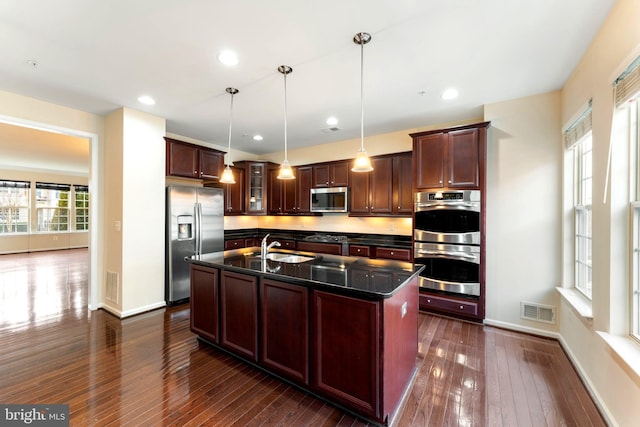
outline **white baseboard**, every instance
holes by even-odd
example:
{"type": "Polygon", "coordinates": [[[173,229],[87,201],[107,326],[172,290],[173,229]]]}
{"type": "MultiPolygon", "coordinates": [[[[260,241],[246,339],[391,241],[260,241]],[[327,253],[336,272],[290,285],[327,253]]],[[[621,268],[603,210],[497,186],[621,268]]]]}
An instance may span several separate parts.
{"type": "Polygon", "coordinates": [[[165,307],[167,302],[162,301],[151,304],[133,309],[124,311],[121,311],[116,308],[103,303],[99,304],[99,308],[101,308],[122,319],[136,315],[146,312],[165,307]]]}
{"type": "Polygon", "coordinates": [[[556,332],[535,328],[501,321],[489,319],[485,319],[484,324],[489,326],[493,326],[505,329],[546,337],[555,339],[560,341],[560,334],[556,332]]]}

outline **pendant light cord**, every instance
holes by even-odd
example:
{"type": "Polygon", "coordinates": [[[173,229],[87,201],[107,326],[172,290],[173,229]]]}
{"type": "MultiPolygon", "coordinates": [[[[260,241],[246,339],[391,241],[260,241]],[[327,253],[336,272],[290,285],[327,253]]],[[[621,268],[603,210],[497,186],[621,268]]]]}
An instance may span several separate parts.
{"type": "Polygon", "coordinates": [[[227,165],[228,167],[231,163],[231,140],[232,126],[233,108],[234,94],[232,91],[231,95],[230,110],[229,127],[228,148],[227,165]]]}
{"type": "Polygon", "coordinates": [[[361,91],[361,151],[364,151],[364,110],[363,103],[364,105],[363,96],[363,70],[364,66],[363,64],[364,40],[361,40],[360,44],[361,48],[361,74],[360,72],[361,83],[360,87],[361,91]]]}
{"type": "Polygon", "coordinates": [[[284,159],[286,163],[288,161],[287,156],[287,85],[286,81],[287,77],[287,71],[285,70],[284,74],[283,72],[284,78],[284,142],[285,154],[284,159]]]}

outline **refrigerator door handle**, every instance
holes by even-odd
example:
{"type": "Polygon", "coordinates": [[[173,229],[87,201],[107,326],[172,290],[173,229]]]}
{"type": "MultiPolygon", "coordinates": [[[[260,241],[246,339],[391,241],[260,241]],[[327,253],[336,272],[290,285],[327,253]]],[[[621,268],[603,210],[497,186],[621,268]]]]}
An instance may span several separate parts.
{"type": "Polygon", "coordinates": [[[203,233],[202,226],[202,203],[199,202],[197,203],[198,209],[198,256],[202,255],[203,238],[202,233],[203,233]]]}
{"type": "Polygon", "coordinates": [[[199,211],[200,204],[196,202],[194,205],[194,229],[195,227],[194,234],[194,255],[200,255],[200,223],[201,218],[200,217],[200,209],[199,211]]]}

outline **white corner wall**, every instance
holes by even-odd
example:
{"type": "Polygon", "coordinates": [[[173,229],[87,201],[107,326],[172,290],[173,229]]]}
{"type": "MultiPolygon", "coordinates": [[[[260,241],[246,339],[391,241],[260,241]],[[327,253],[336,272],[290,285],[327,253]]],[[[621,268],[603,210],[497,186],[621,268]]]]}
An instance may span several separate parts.
{"type": "Polygon", "coordinates": [[[561,172],[562,163],[560,109],[560,91],[486,105],[484,119],[491,122],[487,147],[486,278],[486,322],[525,330],[529,328],[557,332],[557,325],[535,322],[520,318],[520,302],[531,302],[558,307],[558,297],[555,288],[560,282],[561,263],[560,234],[561,172]]]}
{"type": "Polygon", "coordinates": [[[164,306],[165,236],[165,165],[166,147],[164,138],[165,132],[165,119],[137,111],[125,108],[123,118],[123,132],[122,245],[123,317],[159,307],[164,306]]]}

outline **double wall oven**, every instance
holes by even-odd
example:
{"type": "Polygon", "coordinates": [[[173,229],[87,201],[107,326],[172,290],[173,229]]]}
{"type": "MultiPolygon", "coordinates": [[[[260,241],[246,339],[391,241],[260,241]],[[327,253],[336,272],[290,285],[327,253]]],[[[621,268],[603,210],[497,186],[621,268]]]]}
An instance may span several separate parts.
{"type": "Polygon", "coordinates": [[[451,190],[449,191],[425,191],[416,193],[414,201],[414,263],[426,266],[420,277],[420,287],[462,296],[478,297],[480,293],[481,195],[480,190],[451,190]]]}

